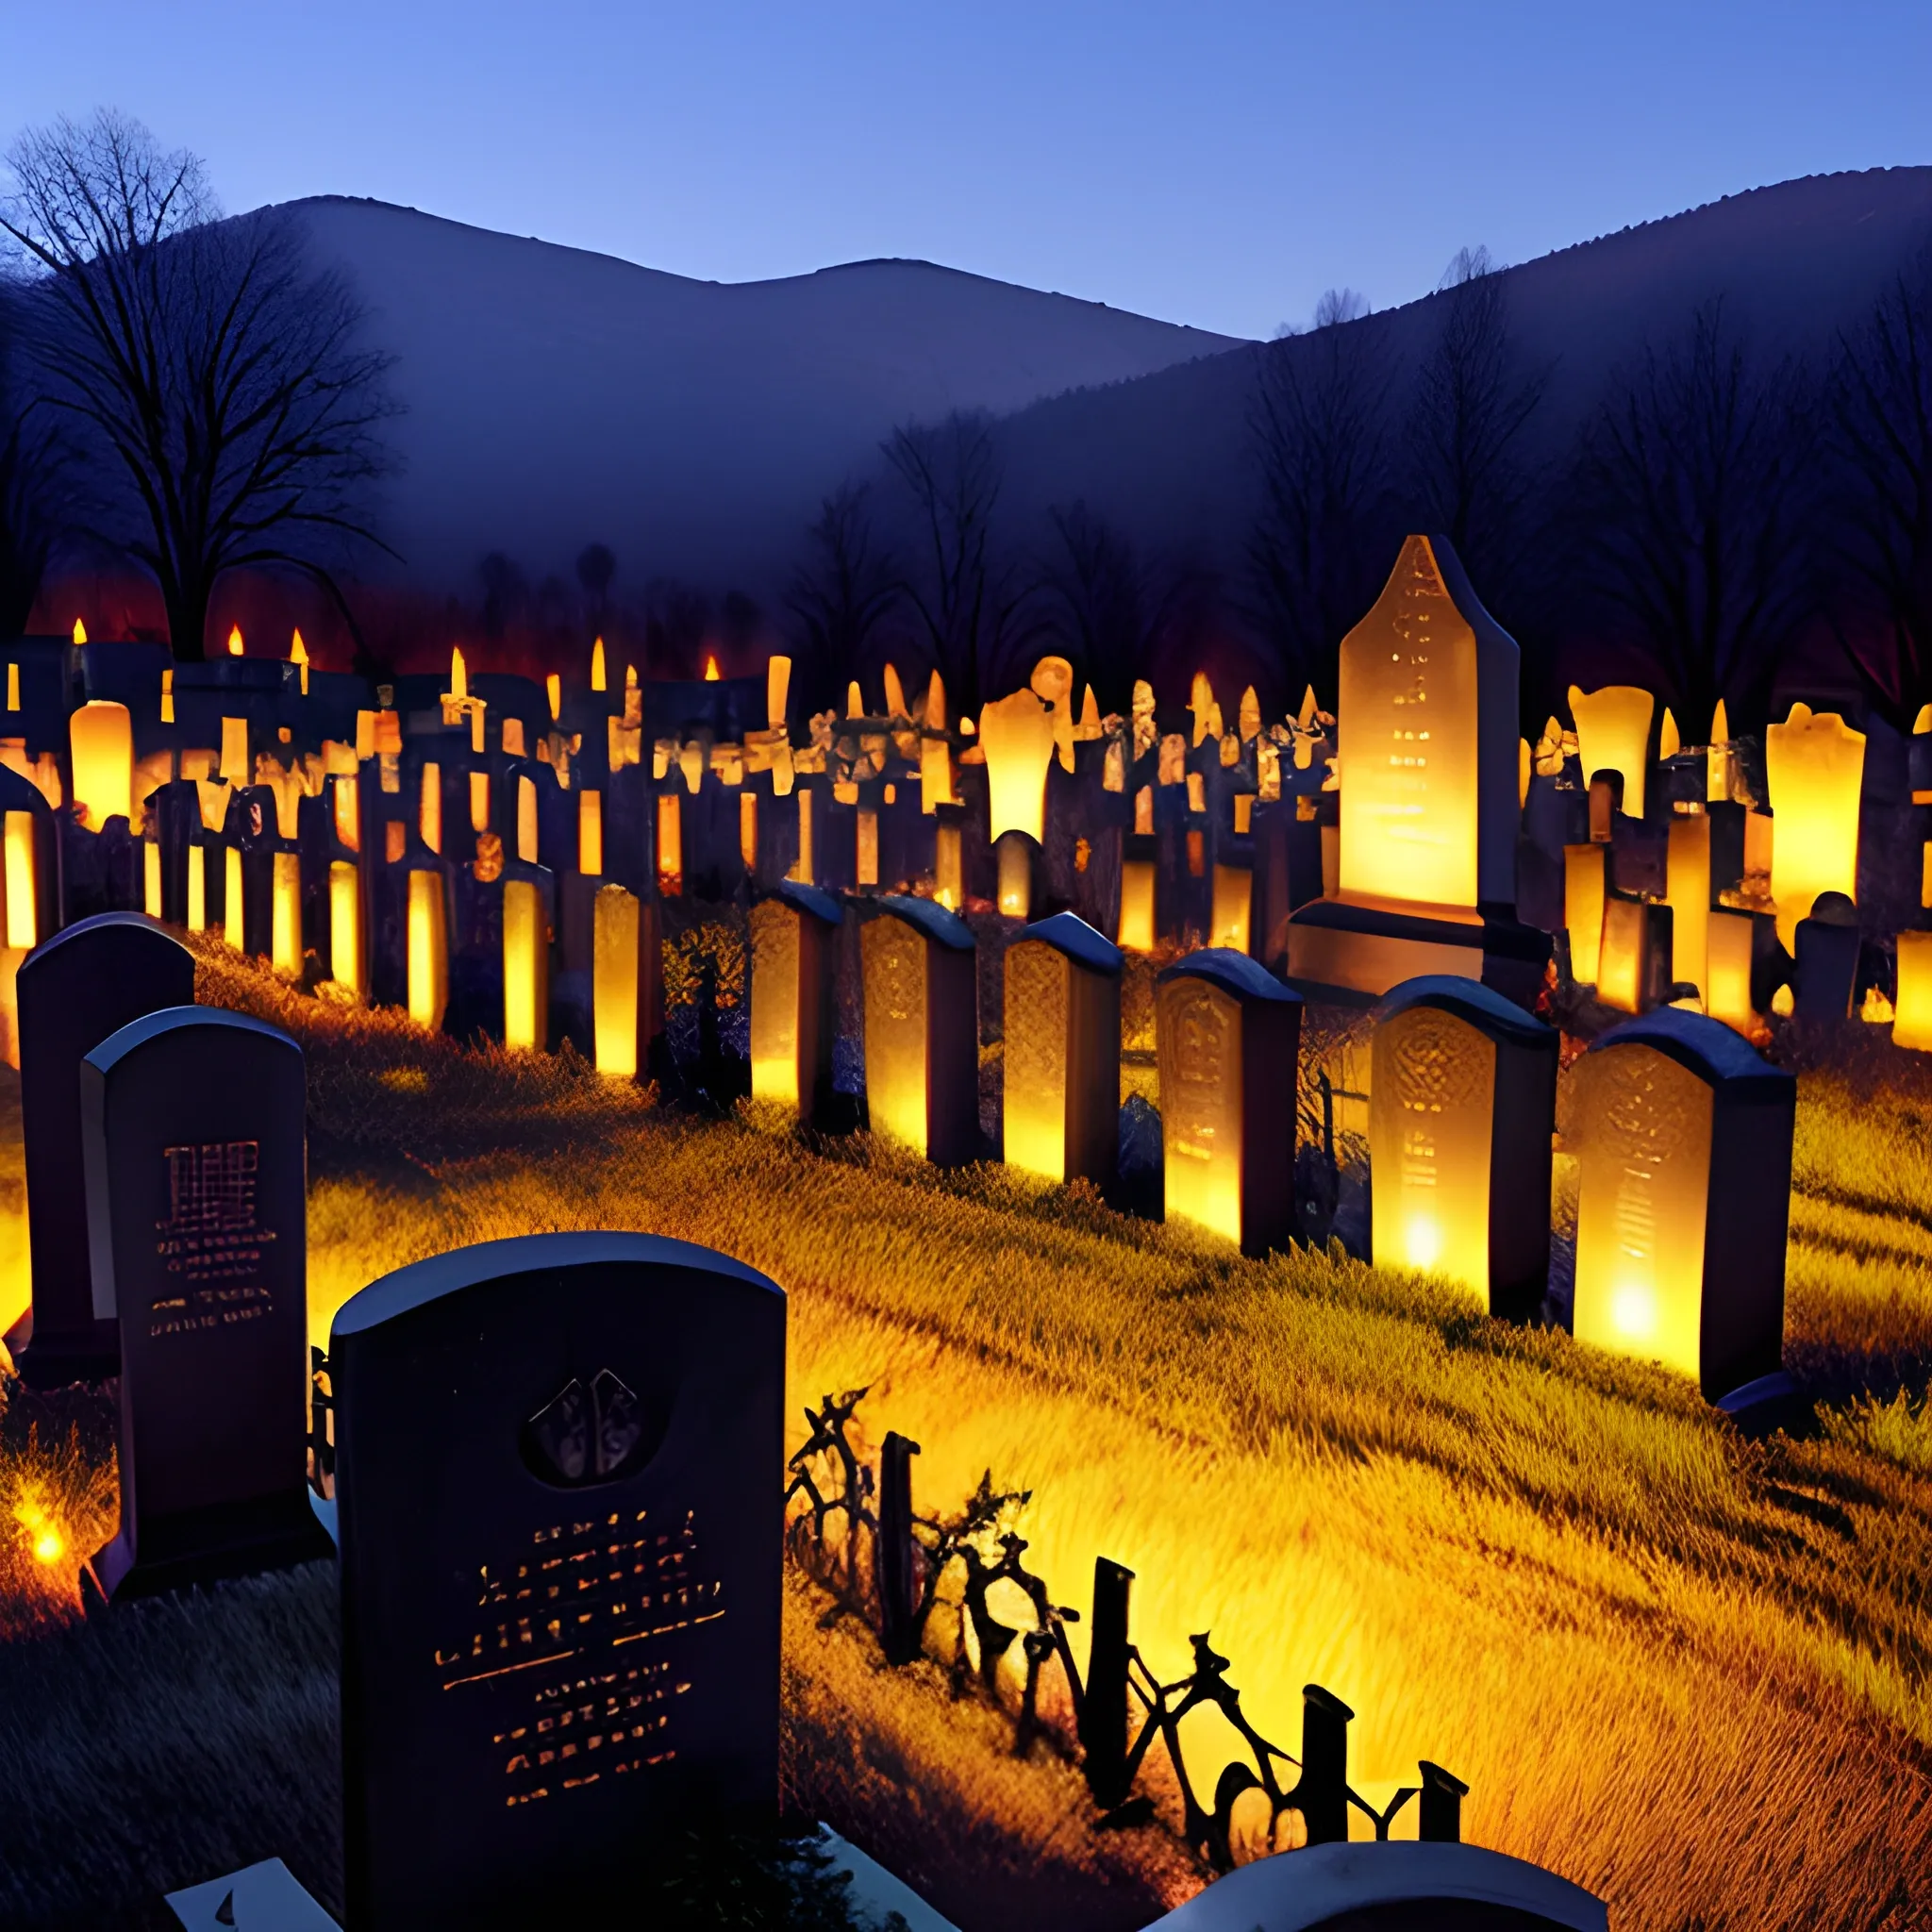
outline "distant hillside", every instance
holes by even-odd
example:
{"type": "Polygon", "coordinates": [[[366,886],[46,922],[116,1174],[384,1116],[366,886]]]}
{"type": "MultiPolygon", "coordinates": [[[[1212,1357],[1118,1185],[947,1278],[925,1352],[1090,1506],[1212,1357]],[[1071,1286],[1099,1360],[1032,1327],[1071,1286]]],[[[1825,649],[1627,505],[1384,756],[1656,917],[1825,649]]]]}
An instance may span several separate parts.
{"type": "MultiPolygon", "coordinates": [[[[1696,305],[1719,296],[1752,345],[1775,355],[1811,350],[1866,313],[1882,283],[1932,232],[1932,166],[1814,176],[1732,196],[1684,214],[1610,234],[1507,270],[1509,323],[1526,363],[1551,365],[1553,378],[1534,433],[1548,446],[1570,435],[1616,366],[1650,342],[1662,350],[1687,325],[1696,305]]],[[[1080,500],[1147,544],[1185,548],[1205,562],[1235,571],[1254,505],[1254,471],[1246,423],[1257,352],[1251,347],[1104,391],[1041,401],[1001,427],[1009,512],[1023,522],[1048,505],[1080,500]]],[[[1441,298],[1431,297],[1346,325],[1372,333],[1391,368],[1413,366],[1436,329],[1441,298]]]]}
{"type": "Polygon", "coordinates": [[[631,588],[657,572],[699,583],[758,580],[789,557],[824,492],[868,463],[893,425],[969,407],[1005,413],[1077,387],[1114,384],[1233,346],[1231,339],[912,260],[864,261],[774,282],[706,283],[536,240],[510,237],[377,202],[325,197],[296,203],[322,255],[348,270],[372,318],[372,337],[398,358],[391,384],[408,409],[393,435],[408,468],[391,489],[391,537],[419,586],[475,591],[476,561],[491,548],[508,550],[532,575],[562,570],[589,541],[608,541],[631,588]]]}

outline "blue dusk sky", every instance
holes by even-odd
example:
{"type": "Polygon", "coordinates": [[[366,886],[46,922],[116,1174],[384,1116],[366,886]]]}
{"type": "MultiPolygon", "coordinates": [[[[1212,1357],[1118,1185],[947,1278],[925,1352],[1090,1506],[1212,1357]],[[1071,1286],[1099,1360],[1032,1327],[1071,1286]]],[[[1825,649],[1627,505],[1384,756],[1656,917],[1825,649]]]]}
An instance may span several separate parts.
{"type": "Polygon", "coordinates": [[[7,2],[0,8],[0,131],[113,104],[204,156],[228,208],[325,192],[370,196],[707,278],[754,280],[879,255],[915,257],[1231,333],[1259,335],[1307,318],[1324,288],[1347,284],[1385,308],[1424,293],[1465,243],[1510,262],[1743,190],[1805,174],[1932,161],[1932,8],[1923,0],[1831,0],[1831,4],[1508,5],[1008,4],[648,4],[265,0],[7,2]]]}

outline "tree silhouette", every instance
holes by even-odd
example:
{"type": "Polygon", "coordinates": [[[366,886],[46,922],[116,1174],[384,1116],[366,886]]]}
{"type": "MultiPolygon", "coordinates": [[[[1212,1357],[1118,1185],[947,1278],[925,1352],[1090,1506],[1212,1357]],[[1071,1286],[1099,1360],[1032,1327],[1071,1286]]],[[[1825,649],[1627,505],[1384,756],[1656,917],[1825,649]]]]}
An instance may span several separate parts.
{"type": "Polygon", "coordinates": [[[1724,698],[1733,725],[1761,715],[1777,662],[1791,640],[1807,577],[1806,517],[1819,430],[1815,398],[1801,368],[1790,360],[1759,369],[1726,325],[1721,301],[1699,308],[1683,336],[1663,354],[1648,349],[1634,369],[1614,379],[1584,442],[1575,488],[1585,569],[1613,628],[1651,664],[1688,740],[1707,728],[1717,700],[1724,698]]]}
{"type": "Polygon", "coordinates": [[[138,122],[106,110],[83,125],[64,120],[20,137],[8,155],[13,191],[0,205],[0,225],[29,275],[36,374],[43,404],[69,424],[114,495],[119,512],[100,532],[158,582],[177,657],[201,658],[210,594],[224,573],[247,566],[296,570],[322,584],[355,628],[336,575],[341,558],[375,540],[367,489],[389,465],[378,429],[392,409],[380,386],[388,358],[358,344],[362,315],[338,275],[310,272],[297,225],[275,209],[223,222],[196,157],[164,153],[138,122]]]}
{"type": "Polygon", "coordinates": [[[1835,523],[1837,558],[1843,573],[1840,639],[1881,709],[1897,728],[1909,731],[1919,707],[1932,697],[1932,245],[1900,271],[1861,328],[1839,339],[1829,387],[1829,430],[1839,459],[1840,514],[1835,523]]]}
{"type": "Polygon", "coordinates": [[[806,558],[793,574],[784,600],[801,636],[801,687],[818,695],[842,699],[844,684],[868,669],[872,641],[897,605],[901,594],[895,561],[875,541],[868,486],[847,483],[824,498],[818,517],[806,532],[806,558]]]}

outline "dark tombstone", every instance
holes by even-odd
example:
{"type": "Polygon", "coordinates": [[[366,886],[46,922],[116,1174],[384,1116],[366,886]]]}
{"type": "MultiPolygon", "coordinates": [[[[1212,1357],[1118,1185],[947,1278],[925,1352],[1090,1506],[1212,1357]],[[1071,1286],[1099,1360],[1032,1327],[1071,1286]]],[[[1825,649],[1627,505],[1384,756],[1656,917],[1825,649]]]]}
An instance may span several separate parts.
{"type": "Polygon", "coordinates": [[[1373,1038],[1369,1129],[1372,1178],[1373,1252],[1379,1264],[1440,1273],[1469,1289],[1486,1312],[1521,1319],[1534,1313],[1543,1297],[1548,1274],[1551,1157],[1559,1045],[1558,1033],[1491,988],[1460,976],[1422,976],[1392,989],[1382,1008],[1373,1038]]]}
{"type": "Polygon", "coordinates": [[[1122,951],[1071,912],[1061,912],[1017,932],[1003,957],[1005,1161],[1058,1183],[1086,1177],[1104,1189],[1115,1178],[1119,1139],[1122,951]]]}
{"type": "Polygon", "coordinates": [[[655,1832],[697,1813],[771,1815],[777,1800],[785,1300],[772,1282],[731,1259],[686,1243],[629,1233],[532,1236],[461,1249],[386,1275],[337,1313],[331,1338],[341,1592],[347,1923],[352,1931],[598,1924],[597,1912],[642,1891],[655,1832]]]}
{"type": "Polygon", "coordinates": [[[843,912],[840,902],[817,888],[786,882],[752,909],[749,924],[753,956],[750,1038],[752,1095],[792,1109],[807,1123],[821,1115],[831,1095],[837,1030],[836,976],[843,912]]]}
{"type": "Polygon", "coordinates": [[[159,1008],[191,1007],[194,996],[193,956],[160,925],[140,914],[110,911],[67,928],[31,951],[18,971],[17,985],[21,1031],[21,1092],[32,1283],[32,1308],[26,1330],[8,1338],[25,1381],[40,1389],[115,1374],[120,1358],[114,1322],[96,1318],[90,1274],[88,1216],[82,1183],[80,1067],[85,1056],[122,1027],[159,1008]]]}
{"type": "Polygon", "coordinates": [[[1707,1401],[1781,1371],[1785,1271],[1796,1091],[1793,1074],[1769,1064],[1729,1026],[1702,1015],[1666,1007],[1600,1036],[1574,1069],[1579,1192],[1573,1330],[1578,1338],[1695,1375],[1707,1401]]]}
{"type": "Polygon", "coordinates": [[[1797,924],[1794,940],[1795,973],[1793,1012],[1802,1018],[1842,1021],[1851,1016],[1857,992],[1861,944],[1857,911],[1852,900],[1842,892],[1827,891],[1817,896],[1808,916],[1797,924]]]}
{"type": "Polygon", "coordinates": [[[308,1506],[307,1482],[308,1358],[307,1335],[305,1073],[301,1048],[285,1034],[255,1019],[217,1009],[179,1006],[135,1020],[92,1050],[78,1076],[95,1314],[120,1318],[120,1532],[89,1566],[102,1595],[113,1600],[307,1560],[329,1551],[308,1506]]]}
{"type": "Polygon", "coordinates": [[[1190,1220],[1239,1242],[1243,1253],[1257,1255],[1289,1245],[1296,1227],[1294,1177],[1301,997],[1249,957],[1224,949],[1207,949],[1185,956],[1161,973],[1157,983],[1157,1029],[1168,1217],[1190,1220]]]}

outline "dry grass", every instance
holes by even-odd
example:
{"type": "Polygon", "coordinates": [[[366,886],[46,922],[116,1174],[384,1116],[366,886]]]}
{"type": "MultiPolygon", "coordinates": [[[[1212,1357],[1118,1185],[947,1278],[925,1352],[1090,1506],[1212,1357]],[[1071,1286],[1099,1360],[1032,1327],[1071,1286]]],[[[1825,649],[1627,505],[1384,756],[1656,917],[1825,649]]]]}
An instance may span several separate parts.
{"type": "MultiPolygon", "coordinates": [[[[1430,1756],[1470,1779],[1469,1836],[1545,1863],[1610,1897],[1620,1928],[1899,1927],[1932,1921],[1932,1460],[1924,1411],[1890,1399],[1846,1406],[1811,1442],[1745,1443],[1677,1379],[1538,1333],[1483,1322],[1434,1285],[1307,1253],[1245,1262],[1208,1240],[1117,1215],[1083,1190],[1041,1189],[989,1167],[943,1176],[856,1139],[814,1147],[767,1122],[701,1123],[663,1112],[568,1061],[464,1054],[397,1025],[294,1000],[251,969],[213,959],[206,995],[269,1013],[306,1039],[312,1067],[311,1313],[319,1336],[341,1300],[385,1269],[457,1242],[556,1227],[644,1227],[713,1244],[768,1271],[791,1292],[791,1408],[829,1389],[873,1383],[872,1419],[922,1441],[915,1498],[924,1509],[954,1505],[989,1463],[1004,1484],[1032,1487],[1029,1561],[1078,1606],[1097,1554],[1136,1570],[1135,1635],[1161,1675],[1181,1674],[1188,1633],[1210,1627],[1260,1728],[1293,1749],[1301,1684],[1319,1679],[1353,1704],[1357,1781],[1392,1780],[1430,1756]]],[[[1803,1080],[1791,1263],[1793,1359],[1840,1379],[1862,1361],[1891,1377],[1932,1357],[1932,1158],[1908,1138],[1913,1089],[1884,1100],[1811,1072],[1803,1080]]],[[[854,1835],[885,1844],[919,1807],[1008,1857],[1094,1864],[1127,1853],[1086,1836],[1077,1790],[1042,1800],[1044,1772],[979,1750],[970,1710],[946,1721],[892,1674],[867,1671],[794,1612],[786,1640],[793,1690],[816,1714],[791,1774],[846,1791],[854,1835]]],[[[1200,1737],[1206,1783],[1221,1760],[1200,1737]]],[[[1164,1863],[1142,1885],[1177,1883],[1164,1863]]]]}

